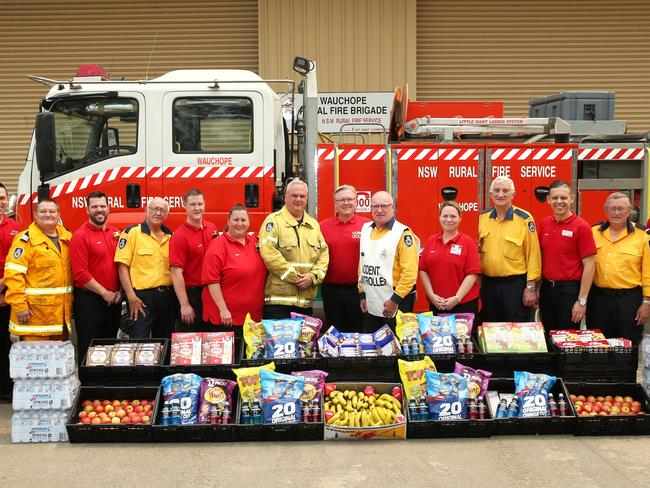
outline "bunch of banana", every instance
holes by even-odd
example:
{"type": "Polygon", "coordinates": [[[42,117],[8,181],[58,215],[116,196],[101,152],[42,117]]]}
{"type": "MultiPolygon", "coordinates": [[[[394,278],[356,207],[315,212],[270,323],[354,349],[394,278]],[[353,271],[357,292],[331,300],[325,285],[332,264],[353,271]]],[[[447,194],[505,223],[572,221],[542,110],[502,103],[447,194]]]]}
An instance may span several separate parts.
{"type": "Polygon", "coordinates": [[[364,391],[338,390],[332,390],[325,398],[324,409],[326,413],[327,424],[332,425],[351,427],[372,427],[390,425],[403,420],[400,401],[390,395],[373,393],[367,396],[364,391]],[[327,415],[328,411],[334,415],[327,415]],[[402,418],[397,419],[398,415],[402,418]]]}

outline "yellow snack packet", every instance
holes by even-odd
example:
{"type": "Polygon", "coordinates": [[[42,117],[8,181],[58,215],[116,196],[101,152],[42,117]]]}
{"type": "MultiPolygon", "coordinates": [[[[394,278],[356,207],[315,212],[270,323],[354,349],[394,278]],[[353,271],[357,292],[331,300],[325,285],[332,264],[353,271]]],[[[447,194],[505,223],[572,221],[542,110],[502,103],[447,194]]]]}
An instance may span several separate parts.
{"type": "Polygon", "coordinates": [[[243,335],[246,346],[246,358],[248,359],[252,358],[256,351],[262,346],[265,333],[263,327],[262,322],[256,322],[251,318],[250,314],[247,314],[243,324],[243,335]]]}
{"type": "Polygon", "coordinates": [[[401,380],[404,386],[404,390],[407,400],[412,399],[419,400],[422,396],[426,397],[426,379],[425,370],[436,372],[436,368],[434,362],[427,355],[424,359],[416,361],[407,361],[398,359],[398,366],[401,380]]]}
{"type": "Polygon", "coordinates": [[[231,370],[236,374],[241,400],[251,402],[262,399],[262,389],[260,375],[260,371],[263,369],[274,371],[276,365],[272,362],[261,366],[238,368],[231,370]]]}
{"type": "MultiPolygon", "coordinates": [[[[420,334],[417,314],[413,313],[403,313],[398,310],[396,318],[396,335],[401,346],[406,340],[406,346],[409,347],[413,338],[415,338],[420,347],[420,353],[424,353],[424,347],[420,338],[420,334]]],[[[426,315],[433,316],[432,312],[427,312],[420,315],[426,315]]]]}

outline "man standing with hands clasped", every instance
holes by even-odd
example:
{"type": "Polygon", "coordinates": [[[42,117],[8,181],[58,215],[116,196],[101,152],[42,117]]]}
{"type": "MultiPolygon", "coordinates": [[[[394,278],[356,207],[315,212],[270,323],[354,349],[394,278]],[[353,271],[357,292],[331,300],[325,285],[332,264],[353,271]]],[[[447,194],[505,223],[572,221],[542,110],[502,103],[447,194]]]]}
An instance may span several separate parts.
{"type": "Polygon", "coordinates": [[[417,279],[419,246],[416,237],[409,228],[394,218],[394,203],[391,195],[383,190],[373,195],[371,201],[372,222],[365,223],[361,231],[359,277],[360,307],[365,316],[364,331],[370,333],[386,323],[395,331],[396,317],[398,308],[404,312],[411,312],[415,301],[415,284],[417,279]]]}

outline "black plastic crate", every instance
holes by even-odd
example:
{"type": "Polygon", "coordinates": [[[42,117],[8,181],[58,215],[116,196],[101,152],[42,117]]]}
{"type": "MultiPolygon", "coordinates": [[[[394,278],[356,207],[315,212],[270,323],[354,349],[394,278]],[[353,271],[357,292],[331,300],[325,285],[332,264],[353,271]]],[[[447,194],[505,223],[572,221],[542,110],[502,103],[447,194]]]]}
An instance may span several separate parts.
{"type": "Polygon", "coordinates": [[[127,366],[86,366],[87,356],[83,358],[83,363],[79,368],[79,376],[81,383],[85,386],[127,386],[135,384],[140,385],[149,385],[154,386],[159,384],[162,376],[162,368],[168,354],[169,344],[169,340],[162,338],[118,339],[115,338],[107,339],[96,338],[91,341],[90,346],[105,345],[112,345],[124,343],[158,343],[162,344],[161,354],[158,365],[150,366],[135,365],[127,366]]]}
{"type": "MultiPolygon", "coordinates": [[[[560,417],[532,417],[518,418],[494,419],[494,435],[546,435],[573,434],[575,429],[575,411],[571,403],[565,386],[561,378],[557,378],[556,382],[551,390],[557,402],[560,393],[563,394],[567,403],[568,415],[560,417]]],[[[515,386],[514,379],[503,379],[499,378],[490,380],[488,390],[514,394],[515,390],[515,386]]],[[[539,373],[544,371],[532,371],[539,373]]]]}
{"type": "MultiPolygon", "coordinates": [[[[486,419],[444,420],[411,420],[410,411],[406,407],[407,415],[407,438],[479,438],[490,437],[494,430],[494,421],[491,417],[486,419]]],[[[489,410],[486,404],[486,411],[488,416],[490,415],[489,410]]]]}
{"type": "Polygon", "coordinates": [[[635,347],[626,348],[620,347],[605,349],[596,348],[566,349],[560,349],[553,345],[552,347],[557,353],[557,374],[566,380],[582,380],[592,382],[635,383],[637,374],[639,348],[635,347]]]}
{"type": "MultiPolygon", "coordinates": [[[[235,427],[235,438],[239,441],[312,441],[323,440],[324,432],[324,425],[323,421],[324,415],[323,406],[321,400],[321,422],[286,424],[244,424],[238,423],[235,427]]],[[[236,415],[239,423],[241,419],[241,397],[237,404],[237,411],[236,415]]]]}
{"type": "Polygon", "coordinates": [[[482,369],[492,373],[492,378],[506,378],[513,377],[515,371],[520,371],[541,372],[552,375],[557,375],[557,354],[553,352],[541,353],[483,353],[467,354],[457,360],[462,364],[477,369],[482,369]]]}
{"type": "Polygon", "coordinates": [[[327,380],[329,382],[346,381],[357,382],[360,378],[372,382],[379,382],[400,383],[397,364],[398,356],[377,356],[375,357],[342,357],[324,358],[323,369],[329,373],[327,380]]]}
{"type": "Polygon", "coordinates": [[[161,413],[164,402],[161,391],[161,400],[157,406],[157,422],[153,425],[152,432],[152,439],[158,442],[227,442],[235,440],[235,432],[238,421],[237,411],[238,397],[238,388],[235,388],[232,395],[233,409],[231,413],[233,422],[229,424],[207,424],[185,425],[161,425],[162,414],[161,413]]]}
{"type": "Polygon", "coordinates": [[[577,414],[575,434],[579,436],[624,435],[645,435],[650,434],[650,399],[641,385],[634,383],[602,383],[568,382],[565,385],[569,395],[618,396],[630,396],[641,403],[641,409],[646,414],[638,415],[583,416],[577,414]]]}
{"type": "Polygon", "coordinates": [[[137,442],[148,442],[153,440],[152,426],[157,420],[156,414],[161,400],[159,387],[143,386],[126,387],[122,386],[112,386],[108,387],[98,386],[87,387],[81,386],[77,395],[66,426],[70,443],[77,443],[137,442]],[[154,400],[155,404],[152,411],[151,424],[101,424],[95,425],[78,423],[78,415],[81,409],[81,403],[85,400],[92,400],[94,399],[117,399],[126,400],[139,399],[154,400]]]}

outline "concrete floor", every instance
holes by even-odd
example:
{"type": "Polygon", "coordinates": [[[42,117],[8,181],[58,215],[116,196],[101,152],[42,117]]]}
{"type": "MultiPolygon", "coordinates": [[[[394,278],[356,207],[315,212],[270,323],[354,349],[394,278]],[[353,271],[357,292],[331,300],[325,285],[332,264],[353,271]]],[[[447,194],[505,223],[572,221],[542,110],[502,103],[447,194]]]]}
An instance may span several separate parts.
{"type": "Polygon", "coordinates": [[[343,488],[369,485],[414,488],[422,486],[472,486],[479,488],[563,487],[562,488],[650,487],[650,437],[584,437],[562,436],[528,437],[493,437],[489,439],[421,440],[363,442],[345,441],[340,442],[196,444],[45,444],[17,445],[10,442],[11,405],[2,404],[0,408],[0,487],[5,488],[22,487],[131,486],[163,488],[168,487],[234,487],[301,486],[329,488],[343,488]]]}

